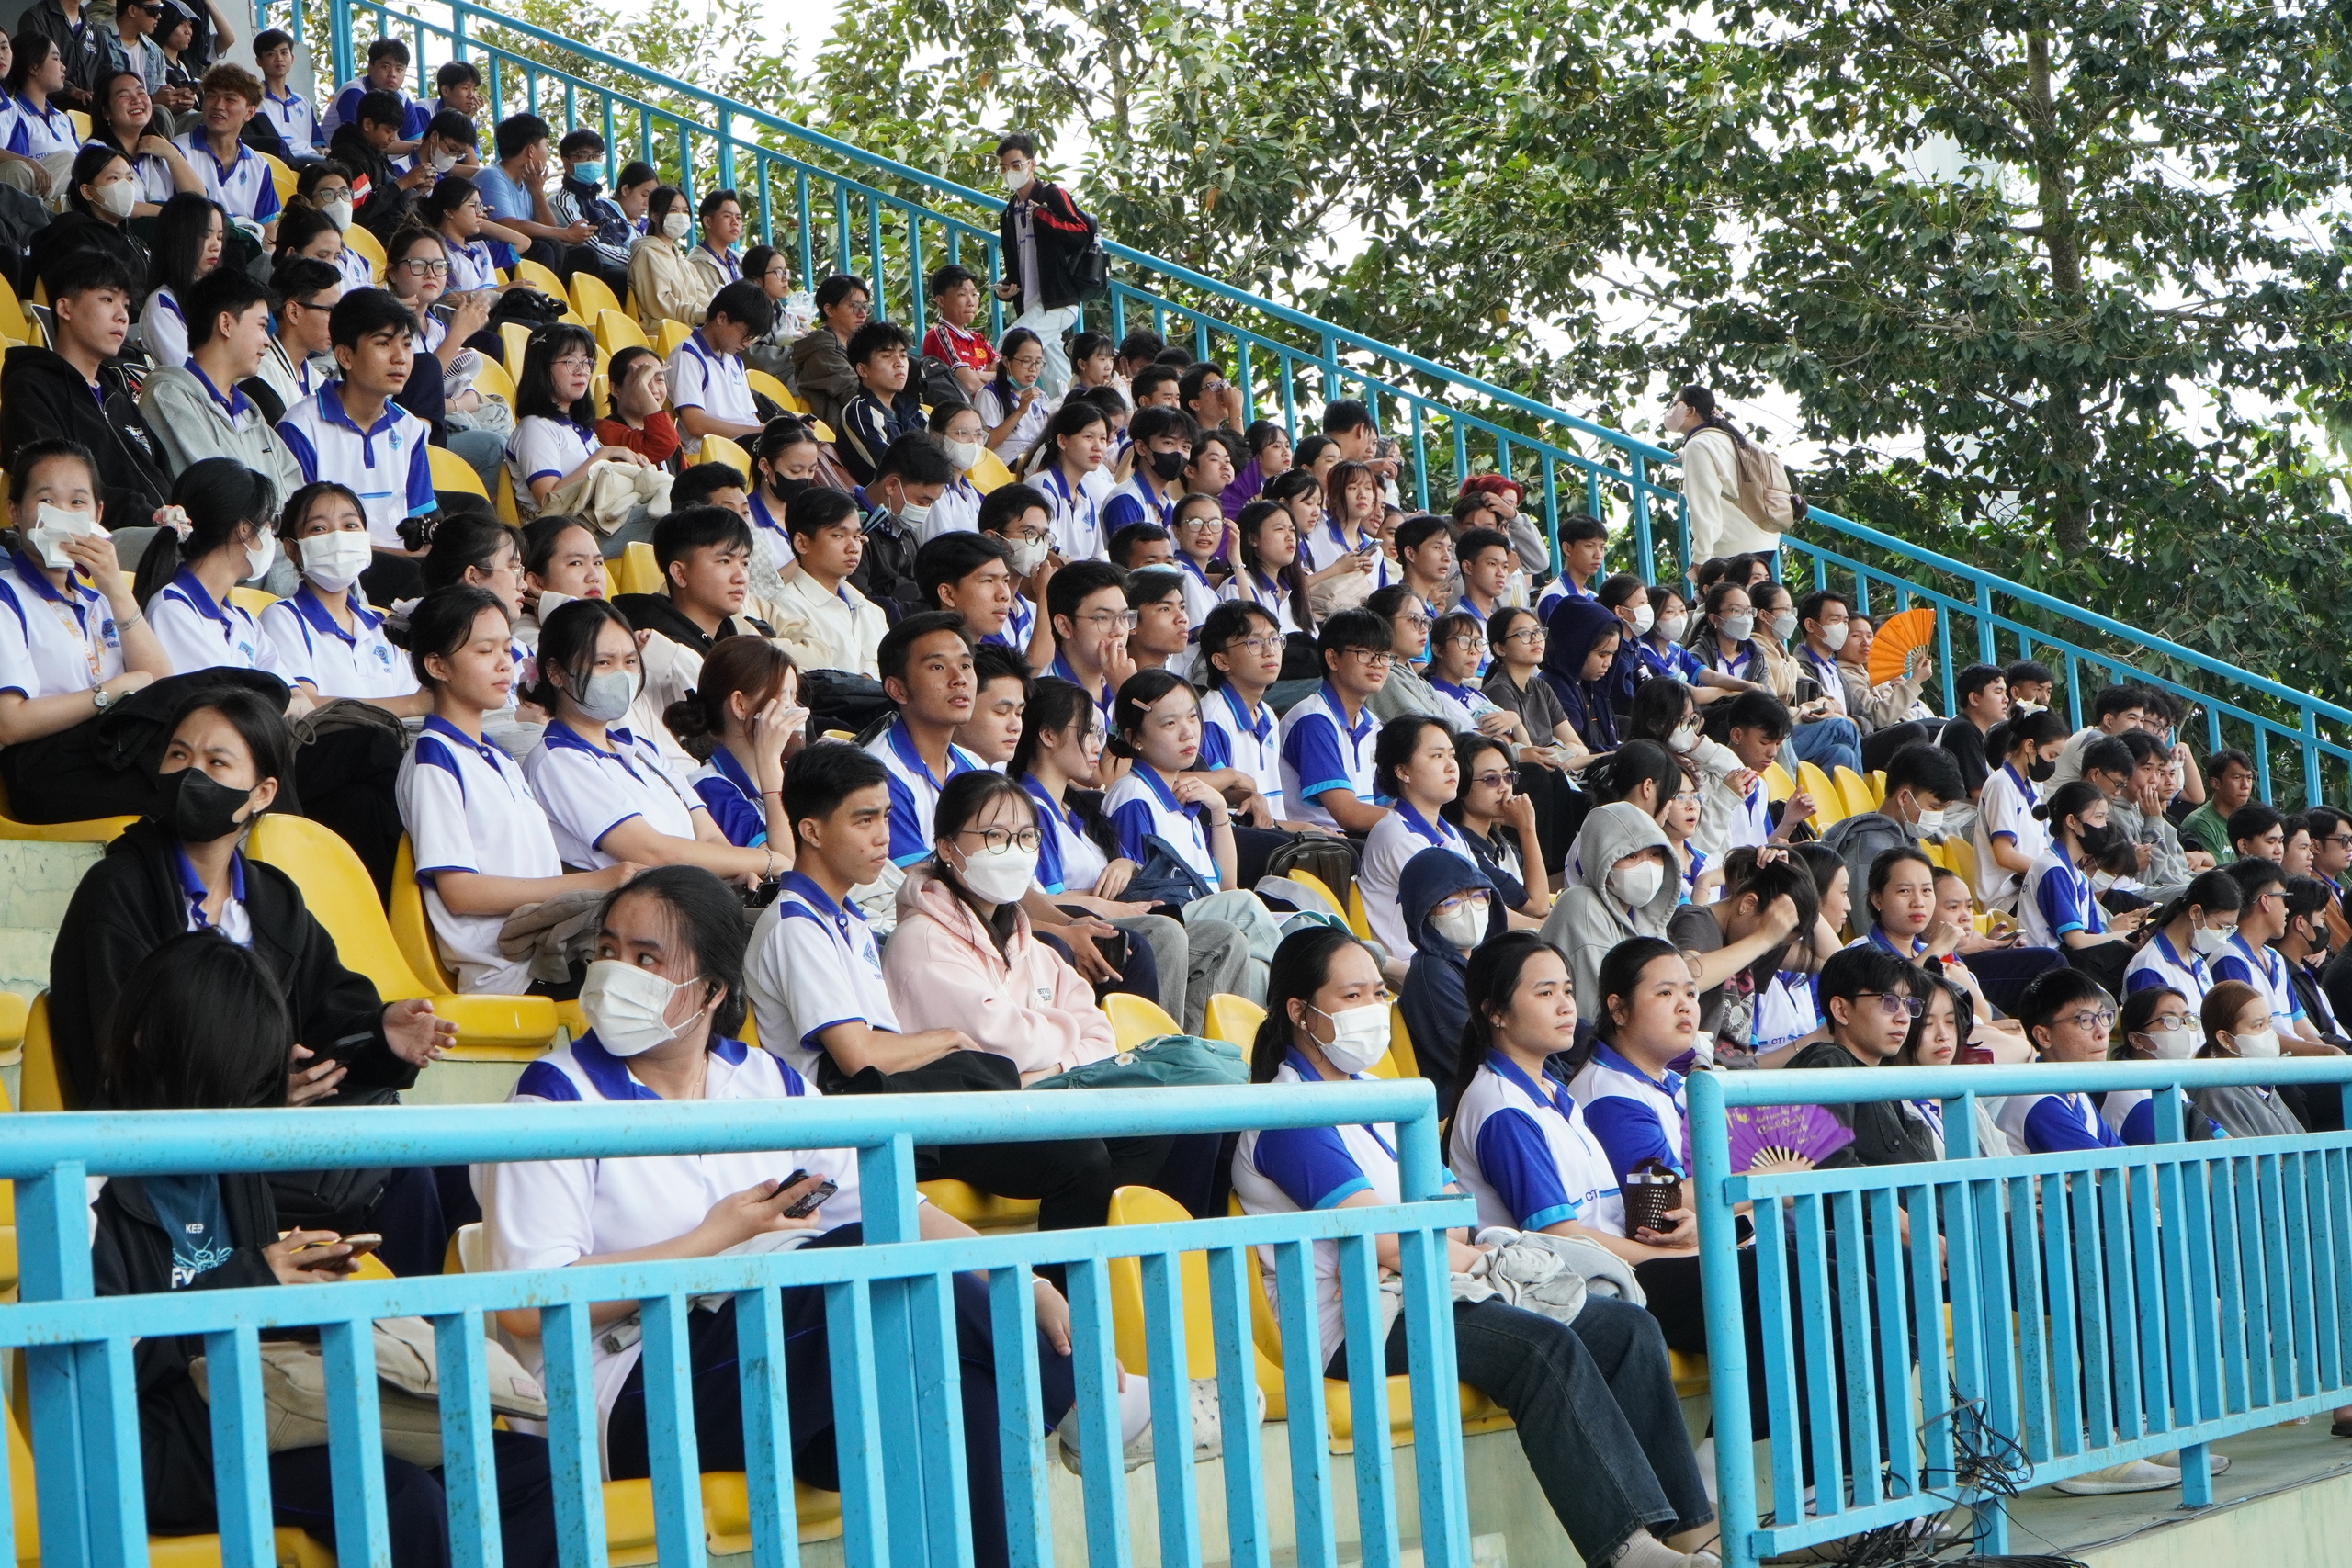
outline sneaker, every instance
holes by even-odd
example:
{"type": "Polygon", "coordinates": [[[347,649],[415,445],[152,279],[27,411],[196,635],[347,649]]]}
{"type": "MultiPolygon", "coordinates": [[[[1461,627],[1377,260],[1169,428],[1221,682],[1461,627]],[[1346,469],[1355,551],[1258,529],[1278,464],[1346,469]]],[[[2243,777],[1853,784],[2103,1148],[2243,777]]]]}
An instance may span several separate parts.
{"type": "MultiPolygon", "coordinates": [[[[2217,1477],[2226,1472],[2230,1467],[2231,1460],[2225,1455],[2209,1452],[2207,1459],[2209,1476],[2217,1477]]],[[[2152,1461],[2159,1467],[2177,1470],[2181,1468],[2179,1450],[2173,1450],[2154,1456],[2152,1461]]]]}
{"type": "Polygon", "coordinates": [[[2056,1482],[2052,1489],[2068,1495],[2099,1495],[2159,1491],[2180,1485],[2181,1471],[2143,1460],[2134,1460],[2056,1482]]]}
{"type": "MultiPolygon", "coordinates": [[[[1220,1458],[1223,1450],[1220,1403],[1214,1376],[1190,1380],[1189,1392],[1193,1463],[1220,1458]]],[[[1082,1475],[1078,1407],[1074,1405],[1056,1429],[1060,1461],[1072,1475],[1082,1475]]],[[[1152,1429],[1148,1426],[1123,1451],[1124,1470],[1131,1473],[1154,1458],[1152,1429]]],[[[1263,1422],[1266,1405],[1263,1390],[1254,1386],[1258,1421],[1263,1422]]]]}

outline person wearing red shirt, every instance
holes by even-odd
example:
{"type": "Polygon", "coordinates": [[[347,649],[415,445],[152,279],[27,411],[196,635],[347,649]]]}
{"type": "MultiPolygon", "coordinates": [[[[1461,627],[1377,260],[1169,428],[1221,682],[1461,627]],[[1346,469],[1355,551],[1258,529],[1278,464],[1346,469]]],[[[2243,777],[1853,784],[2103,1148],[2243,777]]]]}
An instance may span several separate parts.
{"type": "Polygon", "coordinates": [[[664,464],[679,450],[681,440],[667,405],[666,372],[662,361],[649,348],[632,345],[614,355],[608,370],[611,387],[609,413],[594,423],[598,441],[637,452],[655,466],[664,464]]]}
{"type": "Polygon", "coordinates": [[[929,296],[937,319],[922,340],[921,354],[951,365],[967,399],[975,396],[995,367],[997,355],[985,334],[972,329],[982,304],[980,278],[962,266],[951,265],[938,268],[928,278],[929,296]]]}

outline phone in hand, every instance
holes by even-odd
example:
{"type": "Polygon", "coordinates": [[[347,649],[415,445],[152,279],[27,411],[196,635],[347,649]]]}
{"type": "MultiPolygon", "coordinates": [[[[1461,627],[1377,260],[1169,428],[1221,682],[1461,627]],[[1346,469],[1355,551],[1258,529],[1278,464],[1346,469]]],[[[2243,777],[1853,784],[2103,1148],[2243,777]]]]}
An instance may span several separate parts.
{"type": "MultiPolygon", "coordinates": [[[[806,1195],[782,1211],[786,1218],[805,1218],[813,1213],[838,1191],[838,1184],[828,1178],[806,1195]]],[[[804,1168],[797,1168],[781,1183],[778,1190],[780,1193],[807,1179],[810,1173],[804,1168]]]]}
{"type": "Polygon", "coordinates": [[[1992,1065],[1995,1061],[1994,1053],[1989,1046],[1979,1044],[1964,1044],[1960,1047],[1955,1059],[1958,1065],[1992,1065]]]}
{"type": "Polygon", "coordinates": [[[382,1235],[372,1233],[356,1233],[322,1240],[309,1242],[294,1249],[291,1255],[296,1259],[338,1247],[345,1247],[351,1250],[337,1262],[347,1265],[379,1249],[383,1242],[382,1235]]]}

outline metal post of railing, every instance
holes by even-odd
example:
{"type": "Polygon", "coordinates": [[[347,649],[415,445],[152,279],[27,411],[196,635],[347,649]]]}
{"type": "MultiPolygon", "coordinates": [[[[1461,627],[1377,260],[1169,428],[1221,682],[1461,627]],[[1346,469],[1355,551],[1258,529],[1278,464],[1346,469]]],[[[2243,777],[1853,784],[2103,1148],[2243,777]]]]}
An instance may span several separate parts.
{"type": "Polygon", "coordinates": [[[881,197],[869,194],[865,198],[869,260],[871,267],[872,311],[874,320],[888,320],[888,312],[886,292],[887,270],[884,250],[881,197]]]}
{"type": "MultiPolygon", "coordinates": [[[[1631,458],[1630,508],[1637,551],[1645,562],[1655,560],[1646,462],[1643,456],[1636,454],[1631,458]]],[[[1561,559],[1556,524],[1550,534],[1554,562],[1561,559]]]]}
{"type": "MultiPolygon", "coordinates": [[[[342,0],[338,0],[330,10],[333,83],[329,89],[331,94],[356,73],[354,65],[355,54],[350,7],[342,0]]],[[[302,0],[294,0],[298,13],[302,0]]]]}
{"type": "Polygon", "coordinates": [[[904,222],[909,271],[911,281],[910,289],[909,331],[919,346],[926,333],[926,301],[928,293],[920,218],[910,208],[900,208],[899,212],[904,222]]]}
{"type": "Polygon", "coordinates": [[[800,288],[813,291],[819,282],[814,274],[809,173],[805,167],[795,170],[795,202],[798,231],[797,245],[799,267],[798,279],[800,288]]]}
{"type": "Polygon", "coordinates": [[[2305,790],[2303,806],[2306,811],[2323,803],[2320,743],[2314,709],[2307,703],[2301,706],[2305,790]]]}
{"type": "Polygon", "coordinates": [[[1989,664],[1997,663],[1995,622],[1995,611],[1990,582],[1980,581],[1976,586],[1978,649],[1980,661],[1989,664]]]}
{"type": "Polygon", "coordinates": [[[721,106],[715,112],[718,151],[718,189],[737,189],[734,139],[730,128],[732,110],[721,106]]]}
{"type": "Polygon", "coordinates": [[[1747,1364],[1739,1247],[1727,1184],[1733,1177],[1722,1084],[1717,1073],[1693,1073],[1689,1083],[1691,1153],[1697,1189],[1711,1198],[1698,1204],[1702,1302],[1706,1319],[1722,1561],[1726,1568],[1756,1568],[1758,1554],[1752,1535],[1758,1517],[1749,1388],[1752,1373],[1747,1364]]]}

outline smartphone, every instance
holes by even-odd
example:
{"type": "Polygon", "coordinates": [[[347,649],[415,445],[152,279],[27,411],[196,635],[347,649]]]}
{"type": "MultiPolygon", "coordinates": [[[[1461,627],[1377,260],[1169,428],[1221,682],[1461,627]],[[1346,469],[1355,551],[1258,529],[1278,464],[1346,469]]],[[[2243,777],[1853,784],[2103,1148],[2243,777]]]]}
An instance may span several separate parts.
{"type": "Polygon", "coordinates": [[[1956,1055],[1957,1063],[1962,1065],[1992,1065],[1995,1061],[1994,1053],[1989,1046],[1975,1044],[1963,1044],[1956,1055]]]}
{"type": "Polygon", "coordinates": [[[292,1256],[298,1258],[340,1246],[351,1248],[343,1261],[353,1261],[380,1248],[383,1239],[380,1234],[358,1233],[324,1240],[307,1243],[294,1250],[292,1256]]]}
{"type": "MultiPolygon", "coordinates": [[[[803,1218],[812,1213],[838,1191],[838,1184],[828,1178],[806,1195],[783,1211],[786,1217],[803,1218]]],[[[806,1179],[810,1173],[801,1168],[786,1179],[778,1190],[786,1190],[806,1179]]]]}

